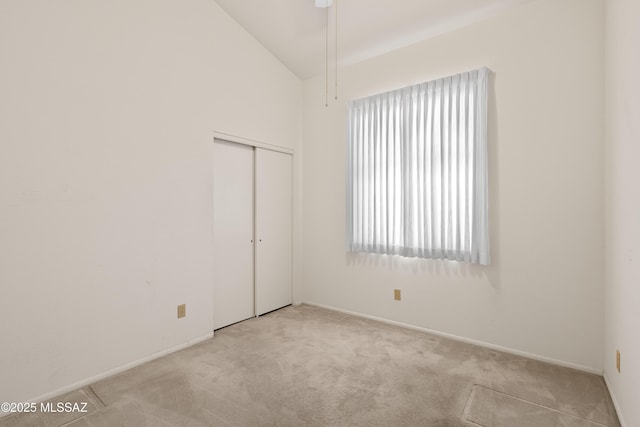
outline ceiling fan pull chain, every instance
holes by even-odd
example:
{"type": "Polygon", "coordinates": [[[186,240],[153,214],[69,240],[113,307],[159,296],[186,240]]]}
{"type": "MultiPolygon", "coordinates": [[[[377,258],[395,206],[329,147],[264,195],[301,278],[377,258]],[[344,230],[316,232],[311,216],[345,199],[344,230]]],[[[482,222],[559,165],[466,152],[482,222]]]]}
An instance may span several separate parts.
{"type": "Polygon", "coordinates": [[[335,100],[339,99],[338,98],[338,0],[335,0],[334,6],[335,8],[335,65],[335,100]]]}
{"type": "Polygon", "coordinates": [[[325,9],[325,68],[325,107],[328,107],[328,58],[329,54],[328,52],[329,40],[329,36],[328,34],[329,30],[328,26],[329,20],[329,9],[327,6],[325,9]]]}

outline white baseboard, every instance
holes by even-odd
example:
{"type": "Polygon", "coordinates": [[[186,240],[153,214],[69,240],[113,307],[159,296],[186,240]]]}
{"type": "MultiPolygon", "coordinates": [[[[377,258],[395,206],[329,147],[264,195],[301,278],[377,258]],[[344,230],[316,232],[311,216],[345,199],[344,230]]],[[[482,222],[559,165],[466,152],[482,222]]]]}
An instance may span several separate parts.
{"type": "Polygon", "coordinates": [[[369,319],[426,333],[491,349],[531,359],[577,370],[598,375],[602,375],[603,371],[598,369],[543,356],[481,341],[434,330],[401,322],[391,320],[379,317],[316,303],[309,301],[302,301],[301,303],[344,313],[355,316],[369,319]]]}
{"type": "Polygon", "coordinates": [[[61,395],[81,388],[101,380],[120,373],[140,365],[189,347],[213,337],[213,331],[203,336],[198,337],[181,344],[153,354],[115,368],[91,377],[81,380],[69,385],[62,387],[30,400],[29,403],[39,403],[56,397],[61,395]]]}
{"type": "Polygon", "coordinates": [[[622,414],[621,409],[614,393],[613,392],[606,370],[603,374],[604,380],[610,395],[620,423],[621,427],[626,427],[626,423],[625,422],[622,414]]]}

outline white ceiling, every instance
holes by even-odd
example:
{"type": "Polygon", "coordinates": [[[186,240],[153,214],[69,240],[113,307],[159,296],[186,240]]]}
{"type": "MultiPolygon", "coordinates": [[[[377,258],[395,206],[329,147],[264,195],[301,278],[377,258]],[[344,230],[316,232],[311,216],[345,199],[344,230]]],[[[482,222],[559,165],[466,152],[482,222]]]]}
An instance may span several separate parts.
{"type": "MultiPolygon", "coordinates": [[[[330,66],[333,67],[335,51],[335,7],[338,7],[338,65],[348,65],[420,41],[492,16],[513,5],[526,2],[531,0],[334,0],[334,6],[329,9],[329,44],[330,66]]],[[[297,75],[304,79],[323,73],[325,69],[325,49],[326,9],[316,8],[313,0],[215,0],[225,11],[297,75]]]]}

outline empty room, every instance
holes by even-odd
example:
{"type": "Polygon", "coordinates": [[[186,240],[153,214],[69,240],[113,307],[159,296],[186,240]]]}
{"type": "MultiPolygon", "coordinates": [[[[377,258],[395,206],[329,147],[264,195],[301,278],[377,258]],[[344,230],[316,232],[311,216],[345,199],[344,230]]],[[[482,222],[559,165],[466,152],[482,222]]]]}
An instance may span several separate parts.
{"type": "Polygon", "coordinates": [[[640,191],[640,49],[640,2],[631,0],[1,0],[0,5],[0,426],[528,426],[640,427],[640,191]]]}

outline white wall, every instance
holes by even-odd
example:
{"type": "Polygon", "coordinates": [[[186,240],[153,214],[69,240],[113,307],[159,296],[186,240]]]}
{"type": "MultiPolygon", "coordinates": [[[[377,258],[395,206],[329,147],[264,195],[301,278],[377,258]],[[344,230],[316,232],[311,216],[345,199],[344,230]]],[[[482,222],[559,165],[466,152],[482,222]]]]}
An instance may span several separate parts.
{"type": "Polygon", "coordinates": [[[640,85],[640,51],[637,44],[640,39],[640,3],[636,0],[606,0],[606,180],[606,259],[605,374],[620,415],[626,426],[640,426],[640,408],[638,404],[640,393],[640,345],[638,329],[640,325],[640,253],[637,246],[640,241],[640,170],[637,163],[640,158],[640,85]],[[616,349],[621,351],[621,373],[617,372],[615,365],[616,349]]]}
{"type": "Polygon", "coordinates": [[[169,0],[3,0],[0,7],[0,401],[22,401],[41,398],[115,369],[212,333],[212,131],[220,131],[295,149],[300,139],[302,83],[210,0],[173,1],[169,0]],[[187,318],[176,319],[176,305],[187,304],[187,318]]]}
{"type": "Polygon", "coordinates": [[[601,0],[540,0],[519,6],[488,20],[340,70],[340,100],[324,108],[324,76],[309,80],[304,83],[303,222],[303,300],[418,326],[598,372],[603,370],[604,316],[604,225],[603,198],[604,6],[601,0]],[[345,185],[346,101],[483,66],[492,70],[489,128],[492,265],[485,268],[454,263],[370,255],[346,255],[344,248],[345,224],[345,185]],[[402,302],[393,301],[393,288],[402,289],[402,302]]]}

